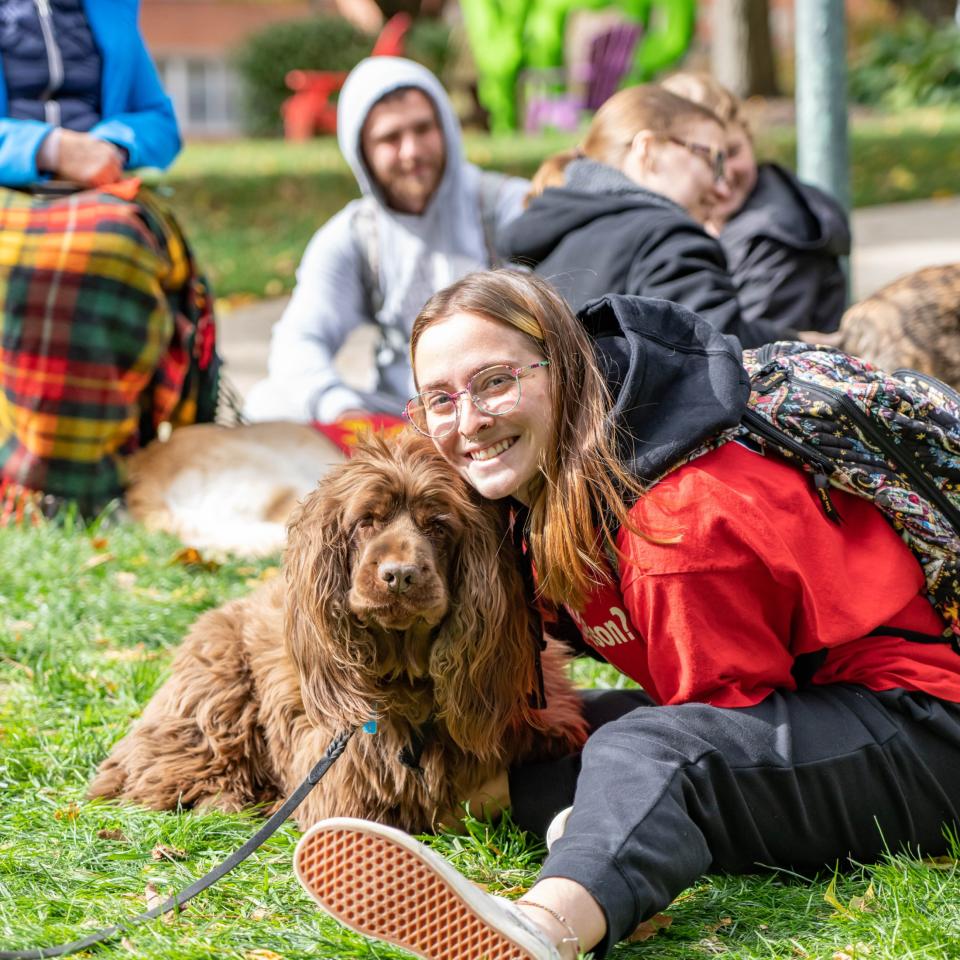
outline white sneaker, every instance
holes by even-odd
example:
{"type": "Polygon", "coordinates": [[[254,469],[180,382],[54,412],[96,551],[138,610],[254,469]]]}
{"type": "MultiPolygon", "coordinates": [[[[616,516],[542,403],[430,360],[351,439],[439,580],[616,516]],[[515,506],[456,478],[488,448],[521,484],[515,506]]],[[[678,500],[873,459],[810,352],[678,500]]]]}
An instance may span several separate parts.
{"type": "Polygon", "coordinates": [[[426,960],[560,960],[560,955],[542,930],[510,902],[482,891],[433,851],[401,831],[373,822],[350,818],[334,818],[318,822],[299,840],[293,857],[297,879],[323,910],[340,922],[363,935],[395,944],[426,960]]]}
{"type": "Polygon", "coordinates": [[[568,820],[573,808],[571,806],[560,811],[551,821],[547,829],[545,837],[545,843],[548,851],[550,851],[557,840],[563,835],[568,820]]]}

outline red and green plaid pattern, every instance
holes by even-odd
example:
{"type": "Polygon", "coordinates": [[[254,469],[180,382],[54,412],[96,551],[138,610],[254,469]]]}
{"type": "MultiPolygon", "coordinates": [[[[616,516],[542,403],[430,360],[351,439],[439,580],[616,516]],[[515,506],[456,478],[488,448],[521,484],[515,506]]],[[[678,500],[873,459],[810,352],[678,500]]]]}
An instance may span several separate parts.
{"type": "Polygon", "coordinates": [[[0,187],[0,481],[78,502],[82,511],[96,511],[122,491],[124,456],[153,438],[160,423],[180,424],[213,419],[216,402],[217,361],[211,299],[176,221],[151,193],[141,189],[133,201],[103,192],[87,191],[45,198],[0,187]]]}

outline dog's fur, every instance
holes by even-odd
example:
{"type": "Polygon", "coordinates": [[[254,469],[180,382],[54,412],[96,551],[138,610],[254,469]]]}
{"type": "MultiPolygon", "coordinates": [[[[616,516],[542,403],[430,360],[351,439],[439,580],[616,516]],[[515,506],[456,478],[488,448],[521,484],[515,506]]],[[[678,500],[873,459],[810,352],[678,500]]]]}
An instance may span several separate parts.
{"type": "Polygon", "coordinates": [[[805,333],[803,339],[829,344],[867,360],[880,369],[890,372],[903,367],[934,376],[956,389],[960,389],[960,263],[925,268],[903,276],[888,284],[874,294],[851,306],[844,315],[838,331],[833,334],[805,333]]]}
{"type": "Polygon", "coordinates": [[[254,803],[273,803],[292,792],[324,752],[334,734],[377,718],[376,733],[359,732],[296,815],[302,828],[325,816],[348,815],[378,820],[411,831],[425,831],[496,772],[517,759],[563,755],[582,745],[586,732],[578,697],[567,679],[565,648],[551,641],[542,655],[547,709],[532,709],[527,698],[537,688],[536,661],[539,621],[530,614],[515,553],[498,508],[482,504],[427,441],[409,435],[392,442],[367,442],[348,463],[332,469],[292,518],[283,574],[250,596],[204,614],[193,626],[174,662],[172,675],[154,696],[138,722],[102,764],[88,792],[91,797],[118,797],[157,809],[173,809],[178,803],[233,811],[254,803]],[[426,734],[419,773],[400,762],[397,755],[415,741],[419,730],[426,734]]]}
{"type": "Polygon", "coordinates": [[[175,429],[166,441],[155,441],[133,455],[128,464],[128,485],[124,499],[131,516],[149,528],[178,535],[185,544],[207,551],[261,555],[281,550],[285,542],[285,526],[297,502],[313,490],[326,471],[346,458],[342,451],[322,434],[305,423],[269,422],[227,427],[215,424],[196,424],[175,429]]]}

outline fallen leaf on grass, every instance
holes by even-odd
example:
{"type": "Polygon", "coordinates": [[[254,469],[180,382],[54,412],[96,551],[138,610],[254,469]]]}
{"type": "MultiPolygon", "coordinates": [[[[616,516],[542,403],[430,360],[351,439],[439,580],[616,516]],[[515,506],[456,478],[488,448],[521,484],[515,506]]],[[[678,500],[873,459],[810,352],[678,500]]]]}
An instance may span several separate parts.
{"type": "Polygon", "coordinates": [[[123,589],[131,589],[137,584],[137,575],[129,571],[119,571],[114,575],[114,579],[118,586],[123,589]]]}
{"type": "Polygon", "coordinates": [[[960,861],[947,856],[938,856],[925,858],[920,861],[923,865],[932,869],[943,870],[952,870],[956,868],[960,865],[960,861]]]}
{"type": "Polygon", "coordinates": [[[706,926],[708,933],[715,933],[722,928],[731,926],[733,922],[731,917],[723,917],[716,921],[706,926]]]}
{"type": "Polygon", "coordinates": [[[250,920],[259,921],[266,919],[271,916],[271,912],[267,909],[262,907],[257,907],[250,915],[250,920]]]}
{"type": "Polygon", "coordinates": [[[875,891],[872,881],[862,897],[853,897],[850,902],[849,906],[851,910],[862,912],[871,912],[871,905],[876,897],[875,891]]]}
{"type": "Polygon", "coordinates": [[[98,838],[106,840],[122,842],[129,842],[129,840],[120,828],[114,828],[112,829],[100,829],[97,834],[98,838]]]}
{"type": "Polygon", "coordinates": [[[213,560],[205,558],[196,548],[190,547],[184,547],[174,553],[169,562],[171,566],[177,564],[189,567],[199,567],[208,571],[214,572],[220,569],[221,564],[213,560]]]}
{"type": "MultiPolygon", "coordinates": [[[[22,672],[30,679],[34,679],[34,671],[27,665],[8,657],[0,657],[0,662],[14,669],[22,672]]],[[[17,639],[19,639],[19,635],[17,635],[17,639]]]]}
{"type": "Polygon", "coordinates": [[[187,859],[187,853],[185,850],[162,844],[157,844],[150,853],[153,860],[164,860],[177,861],[187,859]]]}
{"type": "Polygon", "coordinates": [[[657,935],[660,931],[669,927],[672,923],[672,917],[662,914],[658,914],[650,919],[639,924],[632,934],[626,938],[628,942],[640,942],[645,941],[657,935]]]}
{"type": "Polygon", "coordinates": [[[54,814],[54,818],[59,821],[65,820],[68,821],[75,821],[79,815],[79,807],[75,802],[71,802],[67,807],[56,810],[54,814]]]}
{"type": "Polygon", "coordinates": [[[703,950],[709,953],[716,954],[727,953],[727,946],[715,937],[708,937],[698,941],[698,946],[703,950]]]}
{"type": "Polygon", "coordinates": [[[101,655],[101,658],[109,662],[141,662],[156,659],[159,655],[157,651],[147,650],[142,642],[138,642],[134,647],[105,650],[101,655]]]}
{"type": "Polygon", "coordinates": [[[853,897],[847,906],[841,903],[836,893],[836,877],[832,878],[824,895],[824,900],[833,907],[837,914],[849,918],[854,918],[858,913],[870,912],[870,904],[875,898],[875,893],[872,882],[862,897],[853,897]]]}
{"type": "Polygon", "coordinates": [[[128,951],[128,952],[135,953],[136,949],[133,943],[127,937],[123,937],[120,942],[122,947],[128,951]]]}
{"type": "MultiPolygon", "coordinates": [[[[161,906],[168,898],[160,893],[152,883],[148,883],[145,888],[145,900],[148,911],[161,906]]],[[[174,923],[175,919],[175,911],[172,910],[160,915],[161,922],[169,925],[174,923]]],[[[186,909],[181,906],[181,910],[186,909]]]]}
{"type": "Polygon", "coordinates": [[[105,550],[109,544],[109,541],[106,537],[99,536],[91,538],[91,546],[96,550],[105,550]]]}
{"type": "Polygon", "coordinates": [[[244,954],[245,960],[285,960],[282,956],[268,949],[258,948],[244,954]]]}
{"type": "Polygon", "coordinates": [[[856,960],[870,955],[872,951],[869,944],[862,942],[858,942],[855,944],[849,944],[841,950],[833,954],[831,960],[856,960]]]}
{"type": "Polygon", "coordinates": [[[81,564],[80,571],[86,571],[98,567],[114,559],[114,554],[107,552],[94,555],[90,557],[81,564]]]}

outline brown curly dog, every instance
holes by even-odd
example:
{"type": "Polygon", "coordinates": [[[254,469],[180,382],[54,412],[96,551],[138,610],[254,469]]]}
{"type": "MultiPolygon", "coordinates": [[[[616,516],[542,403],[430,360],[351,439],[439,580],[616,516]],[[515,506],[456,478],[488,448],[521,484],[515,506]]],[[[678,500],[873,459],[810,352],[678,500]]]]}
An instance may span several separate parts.
{"type": "Polygon", "coordinates": [[[563,755],[581,746],[586,734],[578,697],[567,679],[565,648],[551,640],[541,656],[547,706],[537,710],[529,704],[537,685],[538,619],[529,613],[515,552],[498,508],[481,504],[426,440],[408,435],[392,442],[368,441],[349,462],[333,469],[299,507],[291,520],[283,574],[249,596],[200,616],[174,660],[172,675],[148,703],[141,718],[102,764],[88,791],[91,797],[116,797],[160,810],[192,805],[231,811],[256,803],[275,803],[298,787],[337,732],[376,719],[376,733],[359,732],[296,814],[302,829],[325,817],[346,815],[378,820],[412,832],[426,831],[498,770],[518,759],[563,755]]]}

